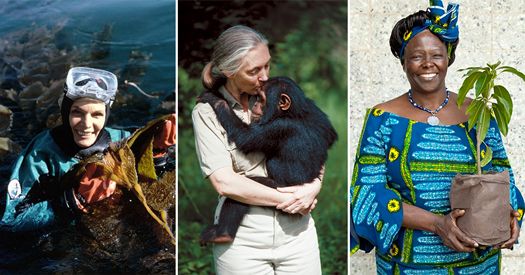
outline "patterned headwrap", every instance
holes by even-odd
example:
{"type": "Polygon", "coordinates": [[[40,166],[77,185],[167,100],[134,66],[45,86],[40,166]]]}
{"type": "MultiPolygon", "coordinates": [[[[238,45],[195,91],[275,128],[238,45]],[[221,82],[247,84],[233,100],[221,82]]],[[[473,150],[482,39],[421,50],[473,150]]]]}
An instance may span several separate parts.
{"type": "Polygon", "coordinates": [[[426,10],[430,13],[430,18],[425,21],[423,25],[413,27],[412,29],[405,32],[399,55],[400,59],[403,59],[404,50],[409,41],[419,33],[426,29],[428,29],[442,40],[447,46],[447,51],[449,56],[452,49],[451,43],[457,41],[459,34],[459,29],[457,24],[459,8],[459,4],[455,3],[449,3],[446,10],[445,9],[441,0],[429,0],[430,7],[426,10]]]}

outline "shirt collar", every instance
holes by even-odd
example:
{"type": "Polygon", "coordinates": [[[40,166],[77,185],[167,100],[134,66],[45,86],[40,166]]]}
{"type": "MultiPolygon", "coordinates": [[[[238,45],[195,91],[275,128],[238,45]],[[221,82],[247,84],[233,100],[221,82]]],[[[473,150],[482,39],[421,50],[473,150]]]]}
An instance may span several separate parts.
{"type": "Polygon", "coordinates": [[[238,109],[238,108],[242,109],[242,105],[228,92],[224,86],[219,87],[219,91],[223,96],[228,103],[232,109],[238,109]]]}

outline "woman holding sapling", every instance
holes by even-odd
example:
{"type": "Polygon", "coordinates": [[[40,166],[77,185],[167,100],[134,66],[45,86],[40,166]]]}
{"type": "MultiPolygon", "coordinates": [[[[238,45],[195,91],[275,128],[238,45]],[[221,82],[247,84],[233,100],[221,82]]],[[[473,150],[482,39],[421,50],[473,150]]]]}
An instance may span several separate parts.
{"type": "Polygon", "coordinates": [[[449,198],[452,180],[458,173],[473,174],[477,172],[476,157],[476,130],[470,129],[466,110],[472,100],[467,98],[458,108],[458,95],[446,88],[445,80],[448,68],[454,62],[459,33],[457,25],[458,4],[450,4],[445,11],[441,1],[431,1],[431,7],[426,11],[419,11],[399,21],[392,30],[390,41],[391,51],[399,59],[410,86],[408,92],[368,110],[355,161],[351,190],[351,246],[352,252],[362,249],[369,252],[375,246],[377,270],[379,274],[400,274],[430,271],[436,274],[456,274],[464,272],[470,274],[492,274],[500,272],[501,248],[511,248],[518,238],[524,205],[522,196],[515,185],[512,173],[502,142],[499,129],[494,119],[490,120],[489,129],[484,141],[493,151],[493,158],[482,170],[487,171],[510,171],[510,228],[508,240],[496,245],[487,247],[479,244],[458,227],[456,221],[466,213],[462,209],[451,209],[449,198]]]}

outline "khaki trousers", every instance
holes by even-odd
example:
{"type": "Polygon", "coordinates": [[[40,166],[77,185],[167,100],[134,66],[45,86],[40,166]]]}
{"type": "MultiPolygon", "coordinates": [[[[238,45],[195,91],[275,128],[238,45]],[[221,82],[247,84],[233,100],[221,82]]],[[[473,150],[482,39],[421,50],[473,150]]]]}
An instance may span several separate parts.
{"type": "Polygon", "coordinates": [[[314,220],[309,216],[290,216],[269,207],[250,206],[250,211],[243,219],[233,243],[227,244],[215,245],[213,249],[217,274],[222,275],[231,274],[238,275],[245,274],[249,275],[284,274],[321,274],[321,267],[317,237],[314,220]]]}

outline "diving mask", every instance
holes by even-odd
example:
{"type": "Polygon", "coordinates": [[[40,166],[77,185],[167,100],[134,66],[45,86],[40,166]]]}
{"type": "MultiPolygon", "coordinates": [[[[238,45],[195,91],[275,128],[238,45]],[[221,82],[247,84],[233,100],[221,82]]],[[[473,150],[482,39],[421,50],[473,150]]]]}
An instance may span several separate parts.
{"type": "Polygon", "coordinates": [[[113,103],[117,91],[118,83],[116,76],[112,73],[104,70],[85,67],[74,67],[69,70],[66,80],[65,93],[67,97],[73,100],[85,97],[96,99],[110,105],[113,103]]]}

